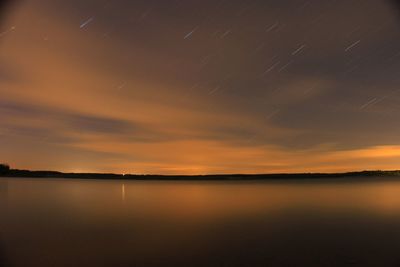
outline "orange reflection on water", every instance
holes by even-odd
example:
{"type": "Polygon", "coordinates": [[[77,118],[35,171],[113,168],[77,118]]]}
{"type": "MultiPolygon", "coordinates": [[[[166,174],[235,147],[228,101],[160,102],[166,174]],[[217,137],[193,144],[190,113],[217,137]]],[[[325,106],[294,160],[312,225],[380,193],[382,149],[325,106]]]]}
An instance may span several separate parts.
{"type": "MultiPolygon", "coordinates": [[[[382,259],[394,256],[389,253],[394,246],[380,247],[390,238],[392,243],[399,240],[398,224],[400,220],[400,181],[380,179],[303,180],[299,181],[223,181],[218,182],[196,181],[112,181],[49,179],[0,179],[8,184],[6,192],[0,190],[0,209],[3,216],[0,224],[8,230],[1,232],[4,245],[19,257],[11,257],[13,266],[28,266],[27,263],[38,263],[31,266],[74,266],[64,264],[73,259],[88,259],[90,266],[101,266],[105,262],[110,266],[117,266],[121,259],[129,263],[121,266],[159,266],[145,263],[152,263],[154,259],[167,262],[181,260],[183,255],[187,255],[187,262],[192,263],[195,254],[197,260],[206,260],[210,263],[203,266],[221,266],[218,255],[239,255],[250,260],[255,256],[265,266],[286,266],[282,265],[268,265],[270,258],[266,260],[265,253],[278,254],[280,258],[308,255],[298,251],[298,244],[305,244],[325,255],[329,260],[332,255],[332,249],[341,252],[346,245],[349,252],[354,246],[368,252],[381,250],[382,259]]],[[[225,257],[224,261],[236,262],[236,258],[225,257]]],[[[189,266],[185,264],[176,266],[189,266]]]]}
{"type": "Polygon", "coordinates": [[[8,188],[8,201],[17,208],[23,204],[41,209],[43,206],[62,205],[73,214],[86,217],[103,219],[112,218],[122,218],[130,213],[141,214],[141,218],[150,218],[161,217],[169,220],[192,221],[209,221],[227,218],[254,216],[260,216],[299,209],[315,209],[322,213],[357,210],[362,212],[385,215],[396,215],[400,210],[400,183],[396,181],[363,180],[359,182],[342,180],[308,181],[289,181],[277,182],[273,181],[257,182],[201,182],[192,181],[188,182],[176,181],[161,182],[155,181],[124,181],[54,180],[37,180],[22,179],[18,180],[10,180],[8,188]]]}

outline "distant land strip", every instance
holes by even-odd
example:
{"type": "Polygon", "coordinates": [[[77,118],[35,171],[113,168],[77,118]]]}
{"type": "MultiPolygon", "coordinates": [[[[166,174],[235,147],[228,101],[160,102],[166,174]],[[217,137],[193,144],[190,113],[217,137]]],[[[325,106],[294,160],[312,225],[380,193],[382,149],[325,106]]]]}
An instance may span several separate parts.
{"type": "Polygon", "coordinates": [[[290,179],[309,179],[332,178],[364,177],[400,177],[400,170],[386,171],[379,170],[338,173],[287,173],[265,174],[220,174],[198,175],[168,175],[146,174],[124,174],[102,173],[66,173],[55,171],[36,171],[13,169],[9,169],[5,171],[0,171],[0,177],[27,178],[61,178],[84,179],[108,179],[112,180],[116,179],[121,180],[267,180],[290,179]]]}

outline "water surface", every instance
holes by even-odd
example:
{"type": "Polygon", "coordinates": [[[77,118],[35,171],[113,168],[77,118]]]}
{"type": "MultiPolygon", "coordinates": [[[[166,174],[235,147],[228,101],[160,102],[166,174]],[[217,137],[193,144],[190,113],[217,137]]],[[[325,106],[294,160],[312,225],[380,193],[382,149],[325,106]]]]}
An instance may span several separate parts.
{"type": "Polygon", "coordinates": [[[400,181],[377,178],[373,179],[352,179],[284,181],[161,181],[114,181],[51,179],[0,178],[0,266],[58,266],[89,266],[249,266],[400,266],[400,181]]]}

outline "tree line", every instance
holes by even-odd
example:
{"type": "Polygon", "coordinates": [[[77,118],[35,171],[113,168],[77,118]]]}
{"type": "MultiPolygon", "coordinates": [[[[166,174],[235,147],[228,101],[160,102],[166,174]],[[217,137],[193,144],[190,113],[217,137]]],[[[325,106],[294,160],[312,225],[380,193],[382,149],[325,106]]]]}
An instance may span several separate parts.
{"type": "Polygon", "coordinates": [[[0,174],[7,174],[10,170],[10,166],[6,164],[0,164],[0,174]]]}

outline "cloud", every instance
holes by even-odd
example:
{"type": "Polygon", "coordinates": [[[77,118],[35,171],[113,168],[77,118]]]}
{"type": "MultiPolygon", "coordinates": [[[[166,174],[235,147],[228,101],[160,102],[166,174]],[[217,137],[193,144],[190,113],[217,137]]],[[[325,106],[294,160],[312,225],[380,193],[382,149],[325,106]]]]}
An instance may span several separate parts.
{"type": "MultiPolygon", "coordinates": [[[[146,129],[146,126],[131,121],[108,117],[79,113],[60,108],[56,108],[49,106],[41,106],[24,103],[13,102],[10,100],[5,101],[0,101],[0,117],[3,121],[3,126],[8,122],[9,124],[22,125],[19,129],[24,133],[23,129],[27,129],[26,125],[37,123],[37,127],[60,129],[77,133],[82,134],[115,135],[146,135],[153,136],[154,134],[150,129],[146,129]]],[[[39,128],[36,130],[40,132],[39,128]]]]}
{"type": "Polygon", "coordinates": [[[4,86],[6,86],[12,83],[17,83],[22,82],[27,80],[27,77],[13,65],[0,59],[0,83],[4,86]]]}
{"type": "MultiPolygon", "coordinates": [[[[17,26],[14,32],[2,37],[0,73],[0,132],[8,143],[1,156],[12,155],[12,164],[33,167],[47,165],[57,167],[87,164],[89,170],[126,170],[146,172],[263,172],[291,170],[332,170],[338,168],[338,158],[326,156],[326,161],[318,161],[318,157],[343,150],[354,150],[367,153],[366,149],[383,146],[394,150],[398,142],[399,127],[394,122],[400,114],[398,107],[399,97],[397,92],[399,61],[398,21],[387,2],[370,0],[362,1],[315,1],[305,6],[285,1],[224,1],[217,5],[214,1],[182,1],[173,3],[141,1],[96,1],[26,0],[10,13],[6,24],[17,26]],[[95,18],[83,28],[79,26],[90,18],[95,18]],[[184,37],[195,28],[189,39],[184,37]],[[374,99],[373,104],[360,108],[374,99]],[[82,161],[75,160],[80,152],[82,161]],[[358,44],[346,51],[347,46],[358,44]]],[[[373,166],[372,159],[354,158],[354,168],[373,166]]],[[[387,166],[381,160],[378,166],[387,166]]]]}

